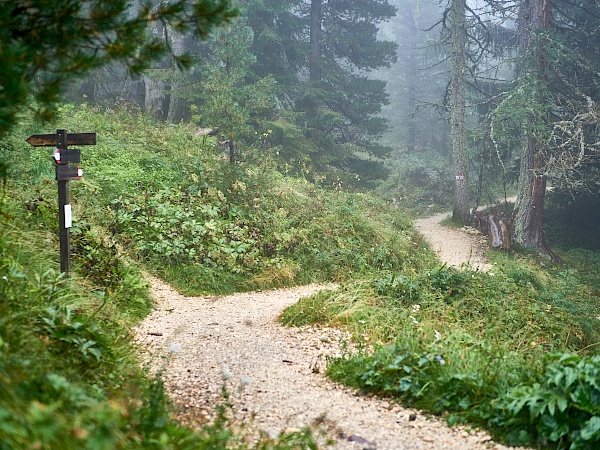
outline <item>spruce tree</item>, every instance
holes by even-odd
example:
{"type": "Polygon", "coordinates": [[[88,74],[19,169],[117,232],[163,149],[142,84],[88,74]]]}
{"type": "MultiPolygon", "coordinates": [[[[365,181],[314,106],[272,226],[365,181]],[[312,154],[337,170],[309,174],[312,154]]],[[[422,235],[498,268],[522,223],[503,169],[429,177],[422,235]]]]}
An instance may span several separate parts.
{"type": "Polygon", "coordinates": [[[359,2],[348,0],[313,0],[309,2],[298,0],[277,1],[252,1],[248,8],[249,22],[255,32],[255,53],[257,57],[257,75],[272,73],[279,85],[278,93],[281,109],[272,126],[274,143],[281,145],[283,156],[309,173],[315,172],[356,173],[358,178],[375,179],[382,176],[381,158],[386,157],[390,149],[378,144],[377,140],[387,128],[387,122],[377,115],[388,100],[384,81],[371,79],[367,76],[369,72],[380,67],[388,67],[396,59],[396,44],[377,39],[377,24],[394,16],[396,9],[385,0],[367,0],[359,2]]]}
{"type": "Polygon", "coordinates": [[[238,18],[231,25],[220,28],[207,43],[208,51],[207,57],[198,65],[199,83],[189,86],[178,94],[196,105],[198,118],[201,124],[217,128],[226,145],[231,163],[235,163],[242,155],[242,150],[238,148],[243,142],[247,156],[264,116],[275,106],[275,100],[272,93],[274,89],[274,80],[270,75],[252,82],[248,80],[248,74],[256,59],[250,51],[253,39],[253,32],[243,18],[238,18]]]}

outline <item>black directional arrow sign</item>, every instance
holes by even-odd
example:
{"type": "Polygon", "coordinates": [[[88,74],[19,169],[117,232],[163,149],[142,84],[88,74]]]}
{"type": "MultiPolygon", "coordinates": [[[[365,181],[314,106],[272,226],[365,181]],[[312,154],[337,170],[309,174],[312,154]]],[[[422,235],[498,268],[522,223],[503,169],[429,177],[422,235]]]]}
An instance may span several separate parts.
{"type": "MultiPolygon", "coordinates": [[[[59,145],[59,137],[57,133],[52,134],[35,134],[26,139],[26,142],[33,146],[55,146],[59,145]]],[[[68,133],[66,145],[96,145],[96,133],[68,133]]]]}

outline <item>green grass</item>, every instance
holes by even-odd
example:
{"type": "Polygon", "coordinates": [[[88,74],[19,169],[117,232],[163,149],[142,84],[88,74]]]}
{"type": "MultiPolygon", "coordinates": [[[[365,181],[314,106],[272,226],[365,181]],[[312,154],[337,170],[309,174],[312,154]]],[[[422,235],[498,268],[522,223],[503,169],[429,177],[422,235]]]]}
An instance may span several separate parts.
{"type": "MultiPolygon", "coordinates": [[[[76,229],[87,259],[93,246],[97,257],[102,258],[102,247],[117,245],[129,258],[188,294],[222,293],[296,285],[317,281],[339,281],[359,277],[369,272],[422,265],[421,242],[405,215],[372,196],[357,193],[329,192],[308,182],[283,176],[274,170],[276,163],[266,154],[257,167],[242,163],[232,166],[222,156],[213,139],[197,135],[193,127],[184,125],[168,126],[122,109],[99,111],[84,107],[65,107],[59,125],[68,129],[97,131],[98,145],[82,149],[83,179],[70,184],[76,229]]],[[[0,145],[0,154],[11,160],[11,183],[28,210],[29,217],[51,230],[55,225],[55,188],[47,150],[32,149],[23,141],[31,128],[25,122],[12,137],[0,145]]]]}
{"type": "Polygon", "coordinates": [[[487,273],[433,265],[420,271],[389,272],[304,299],[284,311],[279,320],[289,325],[324,324],[344,327],[352,331],[360,350],[330,361],[328,373],[332,378],[364,391],[396,398],[407,405],[445,416],[452,423],[465,421],[490,429],[497,439],[513,445],[529,445],[547,448],[566,448],[573,443],[590,449],[599,443],[600,435],[596,428],[596,417],[600,417],[600,385],[591,373],[600,373],[600,360],[596,356],[600,342],[600,306],[597,302],[599,266],[590,252],[573,252],[562,255],[569,266],[542,268],[533,258],[494,251],[494,269],[487,273]],[[572,377],[570,383],[559,384],[558,375],[572,377]],[[572,394],[573,383],[577,383],[583,391],[572,394]],[[549,431],[551,422],[563,432],[549,431]],[[560,408],[552,402],[553,395],[560,399],[560,408]],[[583,403],[576,395],[591,399],[583,403]]]}
{"type": "Polygon", "coordinates": [[[25,209],[11,198],[5,198],[0,209],[0,371],[0,449],[32,448],[91,449],[133,448],[156,449],[316,449],[315,430],[307,428],[272,439],[263,435],[257,442],[250,434],[232,430],[225,396],[216,422],[197,431],[176,424],[170,417],[171,410],[160,380],[142,368],[131,340],[131,327],[150,311],[152,306],[147,284],[139,274],[139,269],[112,245],[107,245],[104,237],[79,230],[74,241],[80,247],[74,262],[74,278],[68,279],[58,272],[56,235],[30,220],[25,209]]]}
{"type": "MultiPolygon", "coordinates": [[[[124,448],[165,449],[301,449],[316,448],[315,436],[318,431],[308,428],[273,439],[263,436],[257,440],[230,424],[225,397],[216,423],[194,431],[175,423],[161,381],[141,367],[131,340],[131,328],[153,309],[148,287],[141,274],[142,269],[152,269],[151,258],[140,258],[135,248],[113,228],[115,197],[128,198],[144,191],[178,188],[184,162],[187,168],[212,164],[217,158],[215,148],[189,132],[186,127],[154,129],[155,123],[141,116],[129,116],[123,111],[102,115],[86,109],[68,109],[60,124],[70,130],[99,132],[99,146],[82,151],[82,164],[87,175],[83,180],[70,183],[75,219],[71,233],[73,276],[69,281],[59,272],[56,200],[56,185],[52,178],[53,167],[47,149],[29,149],[23,141],[37,126],[26,121],[8,138],[0,143],[0,166],[8,168],[8,178],[0,199],[0,449],[30,448],[93,449],[124,448]],[[168,144],[173,144],[172,152],[181,152],[181,160],[174,161],[168,144]],[[124,134],[131,136],[126,145],[116,139],[124,134]],[[151,147],[145,139],[158,140],[151,147]]],[[[202,288],[207,289],[231,284],[223,282],[202,288]]],[[[222,183],[215,174],[215,185],[222,183]]]]}

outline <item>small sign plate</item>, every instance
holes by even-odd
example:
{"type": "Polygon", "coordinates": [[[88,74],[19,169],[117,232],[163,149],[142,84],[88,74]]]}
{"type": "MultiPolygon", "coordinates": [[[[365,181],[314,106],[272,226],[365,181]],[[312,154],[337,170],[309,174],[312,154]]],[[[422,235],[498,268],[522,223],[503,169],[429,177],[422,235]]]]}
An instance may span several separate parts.
{"type": "Polygon", "coordinates": [[[77,166],[73,166],[60,164],[56,166],[56,180],[60,181],[75,180],[81,178],[80,171],[81,169],[77,166]]]}
{"type": "Polygon", "coordinates": [[[64,227],[67,228],[71,228],[72,226],[72,208],[71,204],[65,204],[64,207],[64,219],[65,223],[64,227]]]}
{"type": "Polygon", "coordinates": [[[79,164],[81,161],[81,152],[79,149],[57,148],[52,155],[56,164],[63,164],[74,163],[79,164]]]}

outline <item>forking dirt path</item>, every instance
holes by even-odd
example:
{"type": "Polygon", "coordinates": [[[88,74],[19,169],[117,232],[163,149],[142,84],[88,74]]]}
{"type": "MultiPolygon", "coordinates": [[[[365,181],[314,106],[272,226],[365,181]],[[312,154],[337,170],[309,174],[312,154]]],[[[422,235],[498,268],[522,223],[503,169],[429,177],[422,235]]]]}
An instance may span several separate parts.
{"type": "MultiPolygon", "coordinates": [[[[184,297],[158,279],[150,278],[152,293],[156,301],[156,309],[136,328],[136,338],[148,364],[156,371],[161,371],[168,392],[177,410],[177,419],[193,427],[200,425],[213,416],[215,404],[221,400],[221,390],[224,381],[230,393],[234,417],[251,423],[251,429],[277,436],[280,432],[318,423],[333,441],[333,445],[322,448],[391,450],[412,449],[436,450],[441,449],[459,450],[504,449],[508,448],[493,442],[487,433],[460,428],[450,428],[440,419],[426,417],[417,411],[404,408],[390,401],[358,395],[355,391],[331,382],[323,375],[327,355],[339,355],[344,342],[349,342],[349,335],[337,329],[309,327],[286,328],[276,322],[276,316],[287,306],[324,286],[310,286],[270,291],[237,294],[224,297],[184,297]]],[[[437,252],[453,241],[453,249],[438,252],[448,264],[474,263],[478,248],[476,243],[465,244],[469,235],[456,230],[439,227],[437,218],[420,219],[415,225],[428,238],[437,252]],[[442,233],[447,234],[438,246],[437,240],[442,233]]],[[[477,259],[483,269],[486,261],[477,259]]]]}

